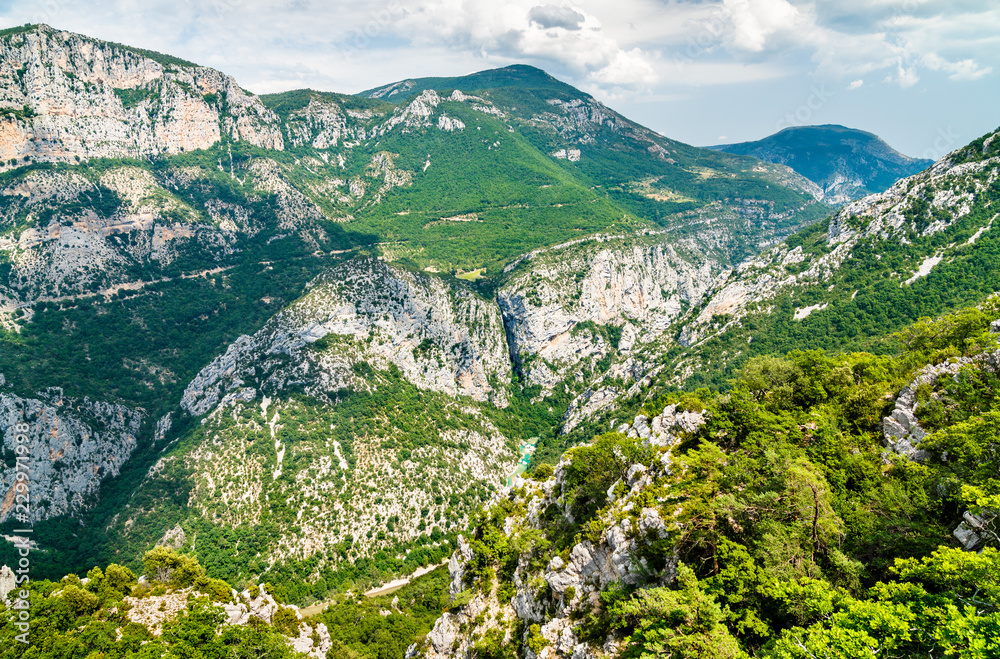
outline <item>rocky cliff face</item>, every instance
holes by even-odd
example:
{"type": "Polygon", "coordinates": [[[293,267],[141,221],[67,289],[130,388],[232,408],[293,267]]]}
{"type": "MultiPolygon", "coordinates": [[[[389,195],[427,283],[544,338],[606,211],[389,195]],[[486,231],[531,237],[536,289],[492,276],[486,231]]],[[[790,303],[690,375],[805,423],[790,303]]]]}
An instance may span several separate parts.
{"type": "Polygon", "coordinates": [[[240,337],[226,352],[203,370],[188,387],[180,405],[191,414],[200,415],[209,411],[228,395],[253,398],[257,392],[278,393],[291,384],[305,384],[309,393],[332,392],[346,387],[368,388],[352,368],[363,361],[380,370],[395,366],[411,382],[422,388],[505,405],[505,394],[493,384],[504,377],[508,368],[501,318],[496,307],[461,286],[432,275],[416,273],[369,258],[351,260],[328,271],[312,282],[303,298],[274,317],[257,335],[240,337]]]}
{"type": "Polygon", "coordinates": [[[0,122],[0,171],[30,162],[74,162],[80,158],[117,157],[139,158],[209,148],[224,135],[264,148],[281,150],[284,144],[274,115],[255,97],[242,90],[233,79],[217,71],[107,43],[42,25],[0,38],[0,109],[9,109],[0,122]]]}
{"type": "Polygon", "coordinates": [[[503,311],[513,357],[530,383],[550,389],[563,380],[576,377],[584,362],[594,362],[617,351],[627,355],[640,344],[651,342],[663,334],[685,309],[698,304],[722,269],[717,262],[697,254],[682,257],[671,243],[656,235],[589,239],[530,253],[512,266],[513,273],[498,293],[498,301],[503,311]]]}
{"type": "Polygon", "coordinates": [[[7,393],[0,394],[0,425],[3,429],[3,453],[4,463],[1,478],[3,497],[0,501],[0,523],[18,513],[14,488],[17,475],[17,446],[29,446],[28,463],[31,523],[61,515],[82,513],[92,503],[103,480],[117,475],[134,450],[144,413],[120,405],[96,401],[63,399],[60,391],[50,391],[47,399],[24,398],[7,393]],[[18,425],[27,425],[28,443],[20,444],[16,441],[18,425]]]}
{"type": "Polygon", "coordinates": [[[285,170],[272,160],[263,158],[252,161],[243,172],[222,174],[222,181],[238,182],[239,195],[220,188],[220,178],[198,167],[168,167],[155,171],[143,166],[125,165],[83,170],[30,170],[11,176],[0,189],[0,258],[8,267],[8,276],[0,280],[0,313],[11,319],[17,310],[38,301],[70,302],[78,296],[115,293],[119,288],[137,289],[166,277],[162,270],[179,259],[207,270],[227,266],[249,241],[281,240],[291,235],[316,248],[329,237],[322,225],[326,217],[313,201],[288,182],[285,170]]]}

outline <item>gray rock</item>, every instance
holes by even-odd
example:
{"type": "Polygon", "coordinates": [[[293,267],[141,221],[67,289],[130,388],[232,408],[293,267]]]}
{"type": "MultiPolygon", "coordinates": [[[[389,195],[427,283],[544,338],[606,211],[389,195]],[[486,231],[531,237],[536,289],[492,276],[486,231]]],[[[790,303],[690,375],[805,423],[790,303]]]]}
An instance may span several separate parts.
{"type": "Polygon", "coordinates": [[[16,578],[14,572],[8,566],[4,565],[0,567],[0,601],[4,601],[9,593],[16,589],[16,578]]]}
{"type": "Polygon", "coordinates": [[[184,546],[186,539],[186,535],[182,528],[178,524],[166,531],[159,541],[155,544],[177,550],[184,546]]]}
{"type": "Polygon", "coordinates": [[[464,578],[465,565],[473,556],[471,547],[463,536],[460,534],[457,539],[457,548],[450,558],[448,565],[449,573],[451,577],[450,593],[453,597],[466,589],[464,578]]]}
{"type": "Polygon", "coordinates": [[[279,390],[287,384],[305,384],[306,392],[320,394],[349,387],[365,388],[366,384],[351,368],[362,361],[376,368],[398,367],[406,379],[419,387],[452,395],[463,395],[502,406],[507,404],[505,393],[489,384],[491,379],[500,377],[509,370],[508,351],[499,309],[466,289],[437,277],[400,268],[372,258],[359,258],[337,265],[311,281],[303,298],[277,314],[254,336],[240,336],[223,354],[206,366],[186,388],[180,405],[193,416],[255,396],[257,391],[279,390]],[[309,346],[326,337],[335,338],[320,352],[309,346]],[[244,392],[236,399],[225,396],[242,388],[244,392]]]}
{"type": "Polygon", "coordinates": [[[427,638],[434,650],[438,653],[450,653],[458,638],[459,634],[459,628],[450,613],[446,612],[436,621],[431,631],[427,634],[427,638]]]}
{"type": "Polygon", "coordinates": [[[976,515],[969,511],[963,512],[963,520],[953,532],[954,537],[962,544],[964,549],[970,551],[974,549],[990,537],[992,536],[987,530],[988,526],[996,517],[996,513],[992,512],[985,512],[981,515],[976,515]]]}
{"type": "Polygon", "coordinates": [[[619,348],[630,352],[662,335],[682,310],[682,303],[694,304],[701,300],[721,268],[712,258],[686,258],[677,253],[667,237],[652,236],[638,242],[633,236],[598,236],[532,252],[510,266],[509,270],[518,269],[498,292],[497,297],[511,341],[511,350],[516,362],[523,365],[529,382],[550,389],[563,379],[571,376],[582,361],[603,356],[613,349],[600,334],[580,328],[581,322],[623,327],[619,348]]]}
{"type": "MultiPolygon", "coordinates": [[[[94,499],[103,480],[117,475],[136,447],[137,438],[144,416],[143,412],[117,404],[81,399],[59,399],[52,402],[20,397],[9,394],[0,394],[0,428],[4,428],[2,441],[4,451],[12,455],[18,445],[16,427],[22,424],[27,426],[31,479],[32,523],[68,513],[82,512],[94,499]]],[[[16,465],[0,467],[0,485],[6,493],[11,491],[17,475],[16,465]]],[[[0,522],[6,521],[13,511],[13,496],[8,502],[0,503],[0,522]]]]}

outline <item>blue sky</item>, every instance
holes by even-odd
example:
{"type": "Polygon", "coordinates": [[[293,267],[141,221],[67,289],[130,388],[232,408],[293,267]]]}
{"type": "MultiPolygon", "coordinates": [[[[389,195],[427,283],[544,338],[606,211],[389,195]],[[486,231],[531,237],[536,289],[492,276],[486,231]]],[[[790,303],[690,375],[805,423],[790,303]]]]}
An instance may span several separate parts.
{"type": "Polygon", "coordinates": [[[467,0],[277,1],[245,0],[0,0],[0,22],[4,27],[33,22],[168,53],[223,70],[252,92],[263,93],[306,87],[351,93],[408,77],[458,75],[514,63],[533,64],[590,93],[622,113],[670,137],[698,145],[759,139],[787,125],[837,123],[874,132],[908,155],[936,158],[1000,125],[1000,2],[994,0],[602,0],[566,2],[542,0],[479,2],[467,0]]]}

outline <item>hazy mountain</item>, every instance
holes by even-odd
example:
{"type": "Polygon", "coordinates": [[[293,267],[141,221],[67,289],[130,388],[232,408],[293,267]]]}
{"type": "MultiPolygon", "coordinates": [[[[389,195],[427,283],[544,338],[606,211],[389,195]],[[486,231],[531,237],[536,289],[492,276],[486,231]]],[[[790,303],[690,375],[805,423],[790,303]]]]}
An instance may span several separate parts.
{"type": "Polygon", "coordinates": [[[749,155],[768,162],[784,164],[819,186],[823,191],[825,201],[832,204],[841,204],[864,195],[885,190],[897,180],[923,170],[932,164],[932,160],[911,158],[896,151],[874,134],[837,125],[792,126],[758,141],[713,146],[707,148],[743,155],[749,155]]]}

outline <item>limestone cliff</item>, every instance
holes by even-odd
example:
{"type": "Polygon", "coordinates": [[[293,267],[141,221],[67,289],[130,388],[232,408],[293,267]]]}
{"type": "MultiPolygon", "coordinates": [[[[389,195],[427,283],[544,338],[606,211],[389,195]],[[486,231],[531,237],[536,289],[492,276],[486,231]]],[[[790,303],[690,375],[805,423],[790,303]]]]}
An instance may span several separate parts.
{"type": "Polygon", "coordinates": [[[61,515],[82,513],[93,502],[102,481],[117,475],[136,447],[137,438],[144,416],[142,412],[121,405],[86,399],[64,399],[59,390],[52,390],[46,398],[24,398],[8,393],[0,394],[0,425],[3,429],[3,447],[4,464],[1,478],[3,498],[0,502],[0,523],[16,513],[14,487],[17,474],[17,446],[29,446],[28,464],[31,521],[36,522],[61,515]],[[17,427],[27,425],[27,443],[19,445],[17,427]]]}
{"type": "Polygon", "coordinates": [[[264,148],[281,150],[284,145],[274,114],[257,99],[240,88],[231,77],[207,68],[40,25],[0,37],[0,108],[9,110],[0,121],[0,171],[31,162],[74,162],[81,158],[114,157],[140,158],[208,148],[225,136],[264,148]]]}
{"type": "Polygon", "coordinates": [[[436,276],[414,272],[369,258],[358,258],[331,269],[313,281],[301,299],[272,318],[255,336],[242,336],[189,384],[180,405],[191,414],[200,415],[211,410],[228,395],[254,398],[257,391],[273,395],[293,384],[303,384],[307,392],[318,394],[350,387],[364,389],[368,386],[351,368],[363,361],[378,370],[396,366],[408,380],[421,388],[505,405],[505,394],[493,384],[504,377],[508,369],[502,322],[497,308],[463,287],[436,276]]]}
{"type": "Polygon", "coordinates": [[[498,293],[498,301],[503,312],[514,361],[518,363],[529,383],[551,388],[566,378],[578,378],[583,364],[617,352],[627,355],[640,345],[659,338],[685,309],[698,304],[722,269],[716,261],[697,254],[682,256],[669,239],[659,234],[624,237],[597,237],[533,252],[512,265],[513,273],[498,293]]]}

